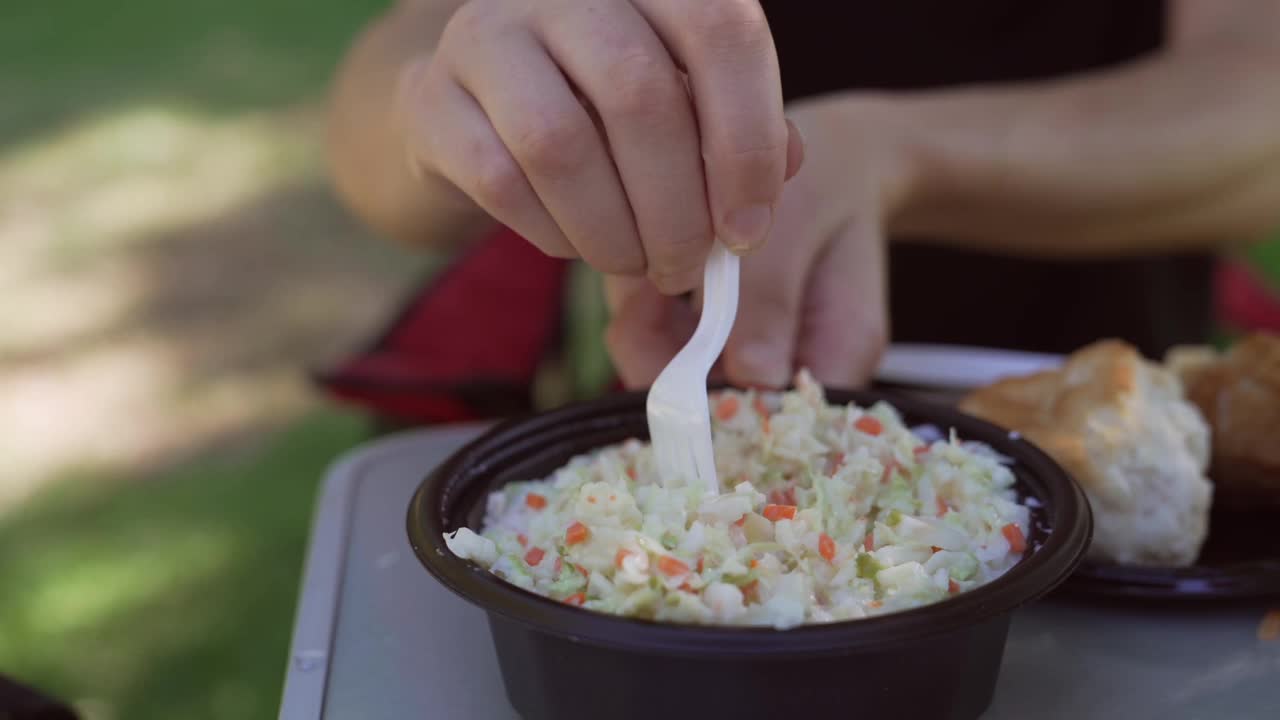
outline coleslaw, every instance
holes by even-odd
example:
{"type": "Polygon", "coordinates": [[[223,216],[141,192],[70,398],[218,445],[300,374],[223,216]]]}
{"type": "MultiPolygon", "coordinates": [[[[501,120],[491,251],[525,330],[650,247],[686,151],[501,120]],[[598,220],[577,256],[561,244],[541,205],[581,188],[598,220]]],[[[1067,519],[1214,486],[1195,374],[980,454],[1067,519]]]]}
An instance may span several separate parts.
{"type": "Polygon", "coordinates": [[[526,590],[594,611],[667,622],[768,626],[784,629],[804,624],[849,620],[923,606],[987,583],[1009,570],[1028,550],[1030,510],[1016,499],[1013,474],[999,455],[985,446],[948,437],[926,441],[906,426],[894,407],[881,402],[869,408],[827,404],[820,386],[802,370],[791,393],[726,390],[712,396],[712,426],[721,492],[712,496],[678,478],[658,478],[649,445],[634,439],[575,458],[547,479],[511,483],[489,496],[482,533],[464,527],[445,537],[451,552],[526,590]]]}

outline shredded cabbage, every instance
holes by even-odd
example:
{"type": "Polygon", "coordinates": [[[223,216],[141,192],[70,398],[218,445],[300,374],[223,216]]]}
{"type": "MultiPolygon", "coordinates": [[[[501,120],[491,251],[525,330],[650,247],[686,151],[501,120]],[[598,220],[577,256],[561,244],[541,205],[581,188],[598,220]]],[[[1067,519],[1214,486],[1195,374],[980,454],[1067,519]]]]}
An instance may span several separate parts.
{"type": "Polygon", "coordinates": [[[712,396],[716,466],[724,491],[710,497],[683,478],[658,478],[650,447],[635,439],[579,457],[547,479],[508,484],[489,498],[482,533],[463,528],[445,537],[449,550],[524,589],[596,611],[671,622],[770,626],[783,629],[803,624],[856,619],[933,603],[997,578],[1022,558],[1013,545],[1025,545],[1031,511],[1016,498],[1008,460],[986,446],[934,432],[925,440],[908,428],[894,408],[881,402],[870,408],[827,405],[820,386],[805,372],[798,374],[795,391],[776,395],[730,390],[712,396]]]}

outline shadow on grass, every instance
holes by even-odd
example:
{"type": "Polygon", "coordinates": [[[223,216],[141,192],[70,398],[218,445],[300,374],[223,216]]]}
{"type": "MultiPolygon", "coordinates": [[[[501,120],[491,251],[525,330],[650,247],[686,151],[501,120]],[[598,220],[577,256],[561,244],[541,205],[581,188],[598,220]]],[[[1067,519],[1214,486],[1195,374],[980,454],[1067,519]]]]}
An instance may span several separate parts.
{"type": "Polygon", "coordinates": [[[124,484],[107,477],[70,477],[13,516],[0,520],[0,557],[4,589],[0,596],[0,668],[20,678],[37,681],[47,691],[88,708],[91,717],[140,719],[269,718],[277,712],[291,623],[315,491],[324,469],[337,453],[365,437],[366,424],[354,416],[323,410],[296,421],[257,449],[233,458],[197,455],[142,481],[124,484]]]}

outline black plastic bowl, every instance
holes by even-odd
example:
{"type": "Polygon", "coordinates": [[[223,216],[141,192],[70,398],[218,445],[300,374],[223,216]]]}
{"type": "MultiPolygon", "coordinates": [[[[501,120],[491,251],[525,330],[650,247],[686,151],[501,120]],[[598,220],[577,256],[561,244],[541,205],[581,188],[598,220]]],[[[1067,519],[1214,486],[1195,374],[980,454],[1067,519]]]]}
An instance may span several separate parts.
{"type": "Polygon", "coordinates": [[[784,630],[661,623],[611,616],[566,605],[525,591],[450,553],[442,535],[464,525],[479,530],[488,493],[508,482],[546,477],[577,454],[634,437],[647,438],[643,395],[616,395],[498,426],[451,457],[422,483],[411,502],[407,520],[411,545],[429,572],[461,597],[486,610],[509,700],[526,720],[639,720],[874,717],[970,720],[979,716],[991,702],[1013,609],[1048,593],[1075,569],[1087,548],[1093,526],[1085,495],[1048,456],[1000,428],[946,408],[907,398],[874,393],[827,391],[829,402],[867,405],[883,398],[892,402],[910,423],[928,423],[957,430],[963,439],[982,441],[1013,460],[1019,494],[1036,497],[1029,555],[999,579],[936,604],[872,618],[784,630]]]}

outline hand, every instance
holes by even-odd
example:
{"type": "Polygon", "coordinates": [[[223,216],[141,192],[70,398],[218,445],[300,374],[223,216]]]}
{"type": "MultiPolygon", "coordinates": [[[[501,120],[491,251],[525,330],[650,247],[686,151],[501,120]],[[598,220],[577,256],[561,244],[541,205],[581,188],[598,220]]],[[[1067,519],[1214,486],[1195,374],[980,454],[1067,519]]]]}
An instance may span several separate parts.
{"type": "Polygon", "coordinates": [[[662,293],[682,293],[696,286],[714,234],[737,252],[748,252],[764,242],[787,171],[790,145],[793,174],[800,160],[783,113],[777,58],[765,17],[756,0],[469,0],[450,20],[433,55],[407,66],[398,103],[414,169],[423,179],[447,180],[489,214],[555,257],[580,257],[602,273],[646,278],[662,293]]]}
{"type": "MultiPolygon", "coordinates": [[[[729,381],[741,385],[784,386],[798,367],[808,367],[821,382],[839,386],[860,386],[872,376],[888,339],[885,222],[906,195],[908,184],[906,143],[901,140],[905,124],[894,119],[890,105],[876,100],[850,97],[807,101],[787,109],[805,138],[803,169],[785,185],[767,245],[743,259],[739,314],[719,369],[729,381]]],[[[623,382],[632,387],[647,386],[688,338],[697,322],[694,309],[676,299],[663,296],[642,279],[606,278],[607,299],[614,314],[606,339],[623,382]]]]}

